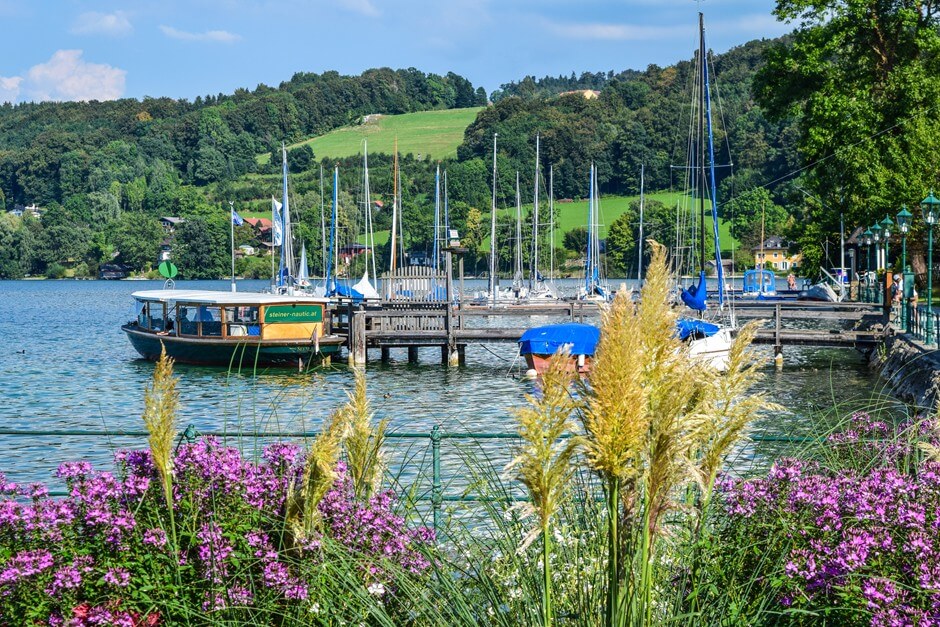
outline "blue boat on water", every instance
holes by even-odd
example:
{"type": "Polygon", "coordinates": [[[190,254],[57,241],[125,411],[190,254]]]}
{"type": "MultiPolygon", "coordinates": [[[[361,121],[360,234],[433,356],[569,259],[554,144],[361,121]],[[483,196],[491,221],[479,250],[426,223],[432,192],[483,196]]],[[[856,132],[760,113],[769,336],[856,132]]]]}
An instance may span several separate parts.
{"type": "Polygon", "coordinates": [[[526,360],[529,369],[541,374],[547,369],[549,360],[558,351],[566,349],[570,356],[569,370],[580,374],[588,372],[600,337],[600,329],[592,325],[580,323],[564,323],[537,327],[527,330],[519,340],[520,353],[526,360]]]}
{"type": "Polygon", "coordinates": [[[776,276],[771,270],[761,269],[746,270],[743,277],[742,296],[746,298],[762,298],[777,296],[776,285],[776,276]]]}

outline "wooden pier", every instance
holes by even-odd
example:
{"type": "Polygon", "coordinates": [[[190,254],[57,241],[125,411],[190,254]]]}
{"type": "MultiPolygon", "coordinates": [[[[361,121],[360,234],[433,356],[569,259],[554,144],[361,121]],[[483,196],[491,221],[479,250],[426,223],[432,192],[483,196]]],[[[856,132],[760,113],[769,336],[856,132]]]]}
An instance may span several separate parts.
{"type": "MultiPolygon", "coordinates": [[[[517,304],[493,307],[449,306],[446,302],[424,303],[395,301],[372,307],[348,305],[333,311],[333,331],[345,334],[350,364],[361,365],[366,363],[369,349],[380,349],[383,361],[387,361],[392,348],[406,348],[410,361],[417,361],[417,349],[424,347],[440,347],[442,363],[456,365],[464,362],[466,345],[505,342],[516,343],[527,328],[541,324],[571,321],[581,322],[599,315],[598,305],[589,302],[563,301],[557,303],[517,304]],[[495,326],[482,326],[484,318],[497,318],[508,323],[495,326]],[[548,318],[533,323],[532,317],[548,318]]],[[[773,345],[775,356],[781,356],[785,346],[813,346],[846,347],[869,351],[884,340],[884,310],[878,305],[855,303],[820,303],[804,301],[752,301],[735,303],[734,310],[738,320],[763,319],[767,321],[755,336],[755,344],[773,345]],[[810,320],[815,327],[828,322],[827,328],[805,328],[810,320]]]]}

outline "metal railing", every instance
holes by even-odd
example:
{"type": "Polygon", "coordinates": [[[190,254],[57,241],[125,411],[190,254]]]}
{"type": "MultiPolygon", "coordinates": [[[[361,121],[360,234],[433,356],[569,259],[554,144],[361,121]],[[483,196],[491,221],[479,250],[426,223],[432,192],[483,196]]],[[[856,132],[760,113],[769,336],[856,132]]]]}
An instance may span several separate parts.
{"type": "MultiPolygon", "coordinates": [[[[441,464],[442,460],[442,444],[445,440],[458,441],[511,441],[521,439],[515,432],[467,432],[451,433],[443,431],[439,425],[435,425],[429,432],[387,432],[384,437],[388,440],[429,440],[431,452],[431,476],[430,495],[427,491],[419,492],[415,501],[430,502],[434,529],[438,532],[442,530],[441,519],[444,502],[507,502],[527,500],[524,496],[505,495],[498,497],[469,493],[465,490],[458,494],[445,493],[441,464]]],[[[274,432],[252,431],[201,431],[191,424],[179,435],[177,447],[185,442],[191,444],[201,437],[218,437],[225,440],[264,439],[311,439],[319,435],[319,431],[280,431],[274,432]]],[[[150,434],[146,431],[129,431],[73,429],[38,430],[28,429],[0,428],[0,437],[5,436],[31,438],[59,438],[66,437],[89,438],[123,438],[146,439],[150,434]]],[[[803,444],[820,443],[824,439],[819,437],[751,434],[750,440],[756,443],[803,444]]],[[[69,492],[51,490],[47,493],[53,497],[67,497],[69,492]]]]}

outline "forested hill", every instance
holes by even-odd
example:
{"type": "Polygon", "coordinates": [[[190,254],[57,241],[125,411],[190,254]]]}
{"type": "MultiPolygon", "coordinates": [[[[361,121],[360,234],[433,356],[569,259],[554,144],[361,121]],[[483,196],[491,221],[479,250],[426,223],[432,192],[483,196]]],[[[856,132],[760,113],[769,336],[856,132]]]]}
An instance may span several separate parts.
{"type": "MultiPolygon", "coordinates": [[[[352,78],[335,73],[299,74],[277,88],[263,87],[188,102],[163,98],[84,103],[47,103],[0,107],[0,208],[34,204],[46,209],[41,219],[15,220],[0,211],[0,278],[61,272],[63,268],[93,275],[99,264],[114,260],[139,270],[151,266],[164,234],[156,220],[162,216],[181,216],[190,225],[176,233],[174,246],[190,278],[225,274],[227,245],[226,201],[233,200],[242,211],[261,211],[280,189],[279,154],[268,162],[257,155],[278,151],[282,141],[289,144],[359,120],[363,115],[480,106],[487,99],[484,91],[452,72],[443,77],[414,70],[376,69],[352,78]]],[[[691,59],[672,66],[591,76],[599,94],[556,94],[563,87],[583,87],[579,84],[531,80],[536,89],[519,96],[504,96],[482,110],[466,130],[455,160],[447,160],[451,224],[477,247],[483,243],[480,221],[489,208],[493,132],[498,132],[499,206],[513,205],[516,171],[526,181],[533,181],[536,133],[540,134],[542,167],[553,166],[555,198],[586,198],[590,162],[597,163],[602,195],[638,193],[641,164],[645,167],[646,190],[683,190],[694,67],[691,59]]],[[[780,231],[788,213],[758,186],[796,168],[793,121],[768,122],[751,98],[751,82],[771,41],[754,41],[713,57],[713,83],[721,92],[715,125],[719,164],[734,163],[735,183],[732,190],[731,167],[720,168],[720,197],[731,202],[736,235],[743,243],[764,210],[769,233],[780,231]],[[740,193],[757,186],[756,196],[740,193]]],[[[411,154],[402,157],[403,218],[407,232],[405,245],[420,251],[429,241],[433,219],[433,163],[411,154]]],[[[293,176],[291,209],[299,222],[297,233],[319,233],[319,166],[336,162],[302,145],[287,154],[293,176]]],[[[359,236],[355,224],[360,173],[357,157],[340,159],[339,222],[347,241],[359,236]]],[[[387,200],[391,192],[391,158],[371,154],[373,196],[387,200]]],[[[376,229],[386,228],[389,216],[379,212],[375,219],[376,229]]],[[[249,236],[236,234],[236,243],[257,243],[249,236]]],[[[529,183],[521,201],[530,202],[529,183]]]]}
{"type": "Polygon", "coordinates": [[[412,69],[398,70],[372,69],[359,76],[342,76],[335,72],[321,74],[299,73],[276,88],[261,85],[252,91],[241,89],[230,95],[199,97],[192,102],[165,98],[125,99],[108,102],[75,102],[8,105],[0,106],[0,186],[7,203],[37,204],[64,203],[73,195],[108,191],[114,181],[124,185],[145,174],[149,185],[154,174],[172,173],[180,182],[201,185],[235,178],[259,168],[254,157],[259,153],[277,150],[282,141],[291,142],[326,132],[371,113],[395,113],[476,106],[487,103],[484,89],[475,90],[469,80],[452,73],[441,76],[412,69]]]}
{"type": "MultiPolygon", "coordinates": [[[[491,107],[484,110],[467,130],[464,143],[458,150],[458,160],[483,159],[492,151],[493,131],[498,132],[500,149],[507,154],[506,172],[520,169],[529,178],[535,162],[534,133],[541,132],[542,162],[554,164],[556,196],[576,198],[585,194],[589,164],[595,161],[603,194],[633,194],[638,192],[641,163],[645,168],[647,189],[682,188],[683,171],[673,167],[685,164],[694,68],[691,59],[667,67],[651,66],[644,71],[630,71],[617,74],[584,74],[580,79],[548,78],[536,81],[530,77],[519,83],[503,87],[503,96],[491,107]],[[588,98],[573,89],[599,90],[598,98],[588,98]]],[[[763,62],[763,53],[774,41],[762,40],[747,43],[713,58],[712,82],[719,90],[715,128],[716,163],[734,165],[736,191],[730,188],[731,167],[719,168],[719,177],[726,181],[721,196],[726,197],[790,171],[797,162],[791,129],[793,121],[769,122],[751,97],[751,85],[754,74],[763,62]]]]}

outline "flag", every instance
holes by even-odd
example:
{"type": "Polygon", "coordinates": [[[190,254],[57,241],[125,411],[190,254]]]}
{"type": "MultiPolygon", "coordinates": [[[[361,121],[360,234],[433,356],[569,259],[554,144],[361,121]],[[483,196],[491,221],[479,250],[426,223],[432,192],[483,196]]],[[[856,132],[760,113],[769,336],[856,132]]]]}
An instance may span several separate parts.
{"type": "Polygon", "coordinates": [[[281,246],[283,242],[282,225],[280,210],[283,205],[272,197],[272,246],[281,246]]]}
{"type": "Polygon", "coordinates": [[[244,222],[243,218],[235,211],[233,207],[231,207],[231,220],[235,226],[241,226],[244,222]]]}

